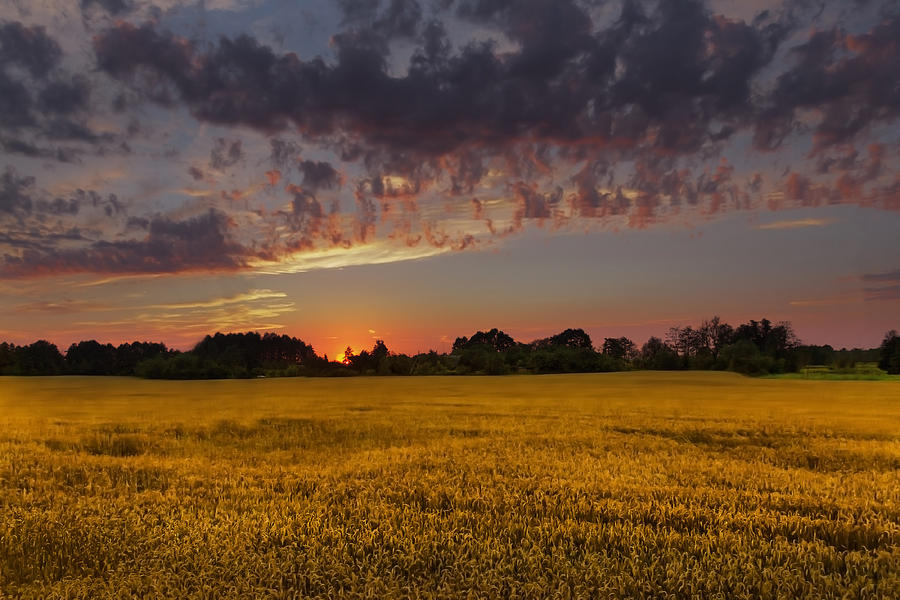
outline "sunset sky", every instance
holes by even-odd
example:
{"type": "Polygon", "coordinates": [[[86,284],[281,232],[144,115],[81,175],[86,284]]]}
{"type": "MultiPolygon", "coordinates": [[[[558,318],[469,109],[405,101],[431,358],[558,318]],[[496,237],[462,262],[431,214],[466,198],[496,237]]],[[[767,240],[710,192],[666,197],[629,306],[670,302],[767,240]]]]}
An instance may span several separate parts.
{"type": "Polygon", "coordinates": [[[43,337],[64,348],[81,339],[161,341],[184,350],[212,331],[274,331],[299,337],[333,357],[346,346],[369,349],[378,337],[395,351],[448,350],[455,337],[496,326],[523,342],[581,326],[595,339],[625,335],[637,341],[716,315],[735,325],[750,319],[789,320],[804,343],[873,347],[900,321],[900,3],[893,1],[583,0],[4,0],[0,16],[0,339],[23,344],[43,337]]]}

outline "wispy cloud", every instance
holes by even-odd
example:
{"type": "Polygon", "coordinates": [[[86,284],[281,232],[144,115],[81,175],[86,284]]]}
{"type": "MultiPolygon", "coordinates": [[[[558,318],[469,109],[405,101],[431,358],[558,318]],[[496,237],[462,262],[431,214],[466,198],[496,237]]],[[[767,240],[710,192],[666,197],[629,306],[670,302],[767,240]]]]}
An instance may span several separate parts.
{"type": "Polygon", "coordinates": [[[753,229],[764,230],[775,230],[794,229],[818,227],[826,227],[836,222],[836,219],[824,218],[803,218],[805,219],[786,220],[782,220],[756,225],[753,229]]]}
{"type": "Polygon", "coordinates": [[[55,301],[40,301],[24,303],[15,306],[14,311],[20,313],[47,313],[66,314],[91,311],[114,310],[113,306],[106,304],[81,300],[66,299],[55,301]]]}
{"type": "Polygon", "coordinates": [[[789,301],[788,305],[795,307],[820,307],[851,304],[859,301],[859,296],[840,296],[838,297],[815,298],[794,300],[789,301]]]}
{"type": "Polygon", "coordinates": [[[879,273],[865,274],[860,277],[865,284],[874,284],[864,288],[865,294],[865,299],[869,301],[893,301],[900,300],[900,269],[894,271],[879,273]]]}
{"type": "Polygon", "coordinates": [[[280,292],[267,289],[256,289],[243,293],[237,294],[232,296],[205,300],[151,305],[147,308],[172,310],[183,309],[208,308],[216,308],[236,304],[247,303],[265,299],[282,298],[288,296],[284,292],[280,292]]]}
{"type": "Polygon", "coordinates": [[[156,333],[168,336],[176,335],[195,338],[203,334],[215,331],[262,330],[270,330],[283,328],[284,324],[277,322],[278,317],[294,310],[295,304],[291,302],[271,303],[243,304],[211,307],[161,310],[148,310],[132,318],[115,321],[102,321],[94,320],[77,322],[76,325],[86,327],[105,327],[128,326],[138,323],[144,328],[156,333]]]}
{"type": "Polygon", "coordinates": [[[340,268],[363,265],[383,264],[404,261],[415,260],[450,252],[451,248],[426,245],[411,247],[379,241],[364,245],[353,246],[349,248],[333,248],[300,252],[276,262],[260,261],[250,264],[261,274],[280,274],[297,273],[315,270],[340,268]]]}
{"type": "Polygon", "coordinates": [[[900,282],[900,269],[894,271],[881,273],[869,274],[865,274],[862,276],[862,280],[868,282],[900,282]]]}
{"type": "Polygon", "coordinates": [[[866,288],[866,300],[873,301],[896,301],[900,300],[900,284],[896,285],[879,288],[866,288]]]}
{"type": "Polygon", "coordinates": [[[160,274],[138,274],[136,275],[119,275],[97,279],[92,279],[77,283],[71,283],[75,287],[91,287],[105,285],[123,281],[136,280],[138,281],[154,279],[164,276],[160,274]]]}
{"type": "Polygon", "coordinates": [[[184,195],[191,197],[197,197],[201,198],[208,197],[215,195],[215,190],[203,189],[182,188],[177,190],[176,189],[176,193],[184,195]]]}

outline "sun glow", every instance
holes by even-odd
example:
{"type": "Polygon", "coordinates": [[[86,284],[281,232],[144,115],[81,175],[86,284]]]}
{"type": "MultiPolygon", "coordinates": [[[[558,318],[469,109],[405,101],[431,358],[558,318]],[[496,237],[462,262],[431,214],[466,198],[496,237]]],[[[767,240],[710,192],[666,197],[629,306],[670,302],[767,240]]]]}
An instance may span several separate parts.
{"type": "Polygon", "coordinates": [[[354,356],[358,356],[363,351],[372,352],[373,342],[359,342],[359,341],[355,343],[351,342],[341,344],[334,354],[329,353],[329,357],[333,356],[332,360],[346,364],[349,364],[350,358],[354,356]]]}
{"type": "Polygon", "coordinates": [[[334,354],[334,361],[349,364],[350,357],[357,355],[363,347],[358,345],[349,344],[343,344],[334,354]]]}

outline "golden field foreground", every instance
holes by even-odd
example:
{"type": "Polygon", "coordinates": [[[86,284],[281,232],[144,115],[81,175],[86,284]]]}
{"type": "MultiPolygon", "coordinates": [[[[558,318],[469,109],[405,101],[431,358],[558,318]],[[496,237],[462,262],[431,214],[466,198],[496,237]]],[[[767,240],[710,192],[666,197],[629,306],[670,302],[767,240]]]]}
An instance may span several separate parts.
{"type": "Polygon", "coordinates": [[[0,378],[0,598],[241,597],[280,598],[546,598],[893,598],[900,597],[900,386],[893,382],[756,380],[725,373],[638,373],[588,375],[249,380],[169,382],[118,378],[0,378]]]}

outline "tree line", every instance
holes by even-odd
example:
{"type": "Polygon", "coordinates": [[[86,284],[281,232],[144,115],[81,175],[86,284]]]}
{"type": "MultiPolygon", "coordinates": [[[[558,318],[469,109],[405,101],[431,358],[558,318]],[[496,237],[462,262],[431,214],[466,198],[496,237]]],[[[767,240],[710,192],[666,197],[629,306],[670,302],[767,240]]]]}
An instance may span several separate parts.
{"type": "Polygon", "coordinates": [[[55,345],[43,339],[24,346],[0,342],[0,375],[123,375],[164,379],[206,379],[282,376],[421,375],[602,372],[632,370],[728,370],[750,375],[796,372],[810,365],[823,365],[838,369],[852,369],[857,362],[875,362],[887,373],[900,374],[900,334],[892,329],[878,348],[846,350],[800,343],[789,322],[753,321],[734,327],[715,317],[695,326],[671,327],[664,338],[652,337],[640,347],[627,337],[605,338],[597,345],[583,329],[568,329],[555,335],[523,344],[497,328],[456,339],[449,353],[428,352],[410,355],[390,351],[383,340],[377,340],[372,349],[356,352],[349,346],[340,362],[317,355],[311,345],[288,335],[251,332],[207,335],[190,351],[171,350],[161,343],[135,342],[115,346],[91,340],[72,344],[63,355],[55,345]]]}

